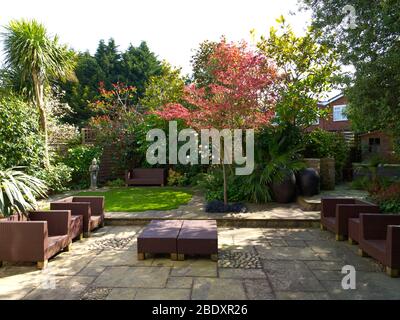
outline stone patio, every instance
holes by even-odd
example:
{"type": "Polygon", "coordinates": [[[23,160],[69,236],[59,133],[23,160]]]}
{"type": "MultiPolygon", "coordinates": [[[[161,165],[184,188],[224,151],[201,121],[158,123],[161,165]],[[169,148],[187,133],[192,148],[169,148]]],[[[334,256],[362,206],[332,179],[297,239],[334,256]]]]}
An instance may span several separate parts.
{"type": "Polygon", "coordinates": [[[63,253],[51,260],[47,269],[43,271],[36,270],[34,264],[6,265],[0,269],[0,299],[176,299],[180,300],[193,299],[328,299],[400,299],[400,279],[390,278],[383,273],[380,266],[369,258],[361,258],[356,254],[357,246],[352,246],[344,242],[335,242],[331,234],[317,229],[304,229],[218,228],[219,236],[220,261],[217,263],[205,258],[193,258],[183,261],[172,261],[166,257],[157,257],[138,262],[136,255],[136,237],[142,228],[137,226],[107,226],[93,234],[91,238],[73,243],[72,251],[63,253]],[[354,265],[357,271],[357,290],[342,290],[341,285],[342,276],[340,269],[347,264],[354,265]]]}

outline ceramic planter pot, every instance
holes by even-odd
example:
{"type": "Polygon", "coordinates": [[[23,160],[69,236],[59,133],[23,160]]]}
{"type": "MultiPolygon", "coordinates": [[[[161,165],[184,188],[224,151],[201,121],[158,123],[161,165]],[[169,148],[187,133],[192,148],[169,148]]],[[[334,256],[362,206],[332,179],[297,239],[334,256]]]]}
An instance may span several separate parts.
{"type": "Polygon", "coordinates": [[[300,193],[304,196],[308,197],[313,196],[320,193],[320,177],[318,173],[315,169],[311,168],[307,168],[302,170],[297,174],[297,181],[300,193]]]}
{"type": "Polygon", "coordinates": [[[285,178],[280,182],[273,182],[272,185],[272,189],[275,201],[279,203],[289,203],[294,201],[296,197],[296,178],[293,172],[288,172],[285,178]]]}

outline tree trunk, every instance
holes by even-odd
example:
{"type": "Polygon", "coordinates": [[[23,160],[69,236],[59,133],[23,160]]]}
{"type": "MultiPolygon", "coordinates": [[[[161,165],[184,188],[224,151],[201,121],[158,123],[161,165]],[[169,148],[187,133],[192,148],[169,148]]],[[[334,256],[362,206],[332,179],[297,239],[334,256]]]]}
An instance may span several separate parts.
{"type": "Polygon", "coordinates": [[[226,164],[222,163],[223,173],[223,184],[224,200],[224,204],[227,205],[228,203],[227,187],[227,183],[226,170],[225,165],[226,164]]]}
{"type": "Polygon", "coordinates": [[[40,130],[42,131],[44,138],[44,164],[47,169],[50,165],[49,158],[48,143],[47,120],[47,116],[44,103],[44,87],[42,83],[41,84],[37,74],[33,73],[32,77],[34,86],[35,98],[35,102],[37,107],[39,111],[39,120],[40,130]]]}
{"type": "Polygon", "coordinates": [[[219,153],[220,153],[220,159],[222,167],[223,173],[223,187],[224,201],[224,205],[228,205],[227,184],[226,169],[224,161],[225,149],[225,140],[222,139],[222,136],[220,139],[220,145],[221,149],[219,153]]]}

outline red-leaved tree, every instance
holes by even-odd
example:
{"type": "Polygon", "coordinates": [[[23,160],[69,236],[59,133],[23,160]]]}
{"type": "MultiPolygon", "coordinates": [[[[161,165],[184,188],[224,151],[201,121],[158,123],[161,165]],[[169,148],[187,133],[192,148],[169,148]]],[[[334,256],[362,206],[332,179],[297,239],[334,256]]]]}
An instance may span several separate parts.
{"type": "MultiPolygon", "coordinates": [[[[256,129],[262,126],[269,124],[274,112],[276,93],[274,89],[276,81],[278,77],[275,65],[264,56],[249,49],[245,42],[237,43],[228,43],[223,38],[215,48],[208,61],[208,66],[214,80],[210,85],[201,88],[193,84],[186,86],[183,99],[186,105],[178,104],[167,104],[155,113],[167,120],[183,119],[186,125],[196,130],[215,128],[219,130],[226,129],[256,129]]],[[[223,157],[220,157],[223,171],[224,183],[224,203],[227,204],[227,182],[225,166],[223,162],[223,157]]]]}

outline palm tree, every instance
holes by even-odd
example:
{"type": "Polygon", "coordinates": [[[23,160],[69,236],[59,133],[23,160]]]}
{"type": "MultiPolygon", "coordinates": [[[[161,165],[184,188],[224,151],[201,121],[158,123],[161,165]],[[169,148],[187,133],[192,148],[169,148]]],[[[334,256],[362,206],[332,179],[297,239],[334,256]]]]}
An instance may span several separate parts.
{"type": "Polygon", "coordinates": [[[31,89],[34,102],[38,109],[40,118],[40,128],[44,136],[45,142],[45,167],[49,166],[47,123],[47,117],[45,105],[45,93],[52,80],[72,78],[74,76],[75,58],[75,53],[64,45],[59,44],[57,35],[51,38],[48,34],[44,25],[34,20],[13,20],[5,27],[6,31],[2,34],[4,41],[5,66],[12,72],[17,73],[23,88],[29,91],[31,89]]]}

